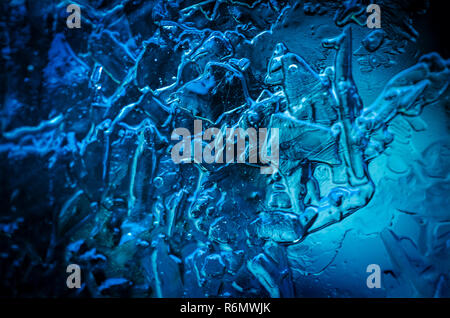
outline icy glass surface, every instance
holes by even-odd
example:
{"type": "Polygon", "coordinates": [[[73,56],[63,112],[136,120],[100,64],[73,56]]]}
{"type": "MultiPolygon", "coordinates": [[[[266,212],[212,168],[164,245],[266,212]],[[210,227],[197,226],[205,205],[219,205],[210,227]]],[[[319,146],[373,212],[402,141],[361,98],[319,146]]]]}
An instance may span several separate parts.
{"type": "MultiPolygon", "coordinates": [[[[233,1],[103,0],[53,1],[10,0],[0,2],[0,79],[0,183],[0,296],[133,297],[450,297],[450,232],[449,55],[434,25],[438,10],[426,1],[376,1],[381,7],[381,28],[367,28],[366,1],[299,1],[287,0],[233,1]],[[233,162],[196,160],[196,149],[209,147],[204,134],[209,127],[225,133],[226,129],[279,129],[279,159],[275,168],[259,161],[252,162],[249,154],[233,162]],[[180,163],[173,160],[177,127],[193,133],[196,120],[202,124],[199,143],[193,138],[192,156],[180,163]],[[70,263],[81,267],[81,286],[70,290],[66,283],[70,263]],[[70,3],[81,7],[80,28],[69,28],[67,7],[70,3]],[[379,265],[381,288],[369,288],[367,268],[372,264],[379,265]]],[[[176,150],[192,148],[189,141],[176,150]]]]}

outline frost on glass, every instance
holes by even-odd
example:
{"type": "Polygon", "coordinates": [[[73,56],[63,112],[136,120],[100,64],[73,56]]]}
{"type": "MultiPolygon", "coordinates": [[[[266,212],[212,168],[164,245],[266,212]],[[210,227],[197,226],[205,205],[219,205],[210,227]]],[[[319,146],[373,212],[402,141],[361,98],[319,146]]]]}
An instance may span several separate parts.
{"type": "Polygon", "coordinates": [[[367,15],[363,1],[253,1],[76,1],[81,8],[81,28],[67,29],[66,2],[15,0],[1,3],[1,130],[0,295],[16,296],[163,297],[450,297],[450,248],[448,108],[449,59],[443,52],[422,49],[417,43],[423,35],[414,27],[414,17],[430,6],[406,8],[402,1],[381,1],[382,29],[370,29],[365,26],[367,15]],[[261,163],[212,162],[176,163],[171,158],[172,132],[178,127],[194,132],[194,120],[202,120],[203,129],[279,128],[279,166],[272,174],[260,174],[261,163]],[[67,265],[78,264],[82,272],[81,289],[66,289],[67,265]],[[371,264],[381,266],[381,289],[368,289],[366,267],[371,264]]]}

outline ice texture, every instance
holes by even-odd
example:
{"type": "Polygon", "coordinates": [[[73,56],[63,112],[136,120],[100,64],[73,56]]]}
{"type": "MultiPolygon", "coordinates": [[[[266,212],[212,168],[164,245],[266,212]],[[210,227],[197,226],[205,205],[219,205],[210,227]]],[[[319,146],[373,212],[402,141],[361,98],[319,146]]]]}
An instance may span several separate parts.
{"type": "Polygon", "coordinates": [[[66,24],[68,2],[15,0],[0,3],[1,111],[0,157],[1,199],[0,226],[0,296],[128,297],[450,297],[450,187],[449,100],[448,87],[450,77],[448,51],[419,41],[432,31],[416,29],[416,20],[431,9],[427,1],[377,1],[382,9],[382,29],[367,29],[365,1],[245,1],[85,0],[71,1],[81,7],[81,29],[69,29],[66,24]],[[173,163],[171,131],[180,127],[193,131],[195,119],[202,120],[203,128],[279,128],[280,166],[274,174],[260,174],[260,163],[173,163]],[[82,270],[81,289],[66,288],[67,265],[78,264],[82,270]],[[368,264],[380,265],[382,288],[370,289],[366,284],[368,264]]]}

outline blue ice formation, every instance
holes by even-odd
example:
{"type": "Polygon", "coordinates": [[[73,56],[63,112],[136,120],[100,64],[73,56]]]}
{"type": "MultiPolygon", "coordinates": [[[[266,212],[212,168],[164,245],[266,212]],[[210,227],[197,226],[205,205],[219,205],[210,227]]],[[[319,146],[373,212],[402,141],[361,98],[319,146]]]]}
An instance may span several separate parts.
{"type": "Polygon", "coordinates": [[[72,1],[81,7],[81,29],[68,29],[65,22],[67,1],[39,1],[39,5],[23,0],[1,3],[8,17],[2,20],[1,43],[2,73],[1,160],[2,210],[0,217],[0,296],[134,297],[450,297],[450,249],[448,109],[449,61],[443,52],[420,51],[416,40],[423,35],[415,29],[410,10],[392,0],[383,12],[383,29],[371,30],[364,26],[366,12],[362,1],[214,1],[85,1],[72,1]],[[280,165],[275,174],[262,175],[258,164],[228,162],[177,164],[171,159],[172,131],[181,127],[193,132],[193,120],[202,120],[205,128],[279,128],[280,165]],[[66,268],[71,263],[82,267],[82,288],[76,291],[65,288],[66,268]],[[382,289],[371,289],[366,286],[366,266],[377,263],[382,270],[382,289]]]}

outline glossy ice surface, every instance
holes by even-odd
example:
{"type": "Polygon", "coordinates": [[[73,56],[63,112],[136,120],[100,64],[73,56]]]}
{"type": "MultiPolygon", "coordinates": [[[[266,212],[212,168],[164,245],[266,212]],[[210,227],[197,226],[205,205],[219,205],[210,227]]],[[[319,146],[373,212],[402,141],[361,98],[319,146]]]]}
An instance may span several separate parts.
{"type": "Polygon", "coordinates": [[[427,25],[431,8],[428,2],[380,1],[382,28],[370,30],[365,24],[367,15],[363,1],[155,1],[74,1],[81,9],[81,28],[67,28],[67,2],[14,0],[0,3],[1,110],[0,161],[1,198],[0,223],[0,296],[152,297],[450,297],[449,122],[449,52],[441,49],[427,25]],[[202,120],[204,132],[207,128],[279,128],[279,165],[273,174],[260,174],[261,163],[174,163],[171,156],[173,130],[179,127],[194,131],[194,120],[202,120]],[[68,264],[79,264],[82,273],[80,290],[66,288],[68,264]],[[367,287],[368,265],[379,264],[381,288],[367,287]]]}

